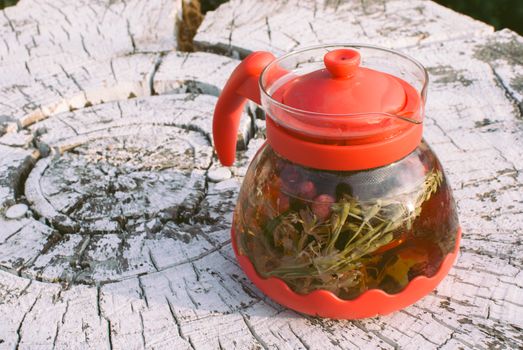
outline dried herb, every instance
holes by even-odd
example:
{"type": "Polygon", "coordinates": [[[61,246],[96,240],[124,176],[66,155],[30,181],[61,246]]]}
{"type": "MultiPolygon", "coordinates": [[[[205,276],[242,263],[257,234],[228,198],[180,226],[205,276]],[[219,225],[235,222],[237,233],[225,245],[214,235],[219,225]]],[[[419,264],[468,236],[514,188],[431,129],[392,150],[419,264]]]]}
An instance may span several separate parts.
{"type": "Polygon", "coordinates": [[[247,195],[247,200],[240,203],[237,210],[235,221],[237,225],[238,241],[241,252],[249,257],[260,274],[265,277],[275,276],[282,279],[297,293],[306,293],[318,289],[330,290],[342,297],[351,298],[370,288],[386,285],[392,290],[404,287],[416,271],[423,273],[427,258],[418,248],[406,248],[395,254],[389,254],[389,250],[400,245],[420,215],[424,204],[439,190],[443,180],[442,173],[437,167],[426,173],[423,183],[414,191],[391,197],[385,197],[371,201],[361,201],[349,191],[340,191],[336,200],[329,195],[323,194],[311,199],[317,190],[309,179],[300,179],[299,174],[284,174],[298,185],[297,193],[302,195],[289,199],[282,195],[285,191],[285,185],[276,177],[264,172],[265,181],[258,181],[258,187],[247,195]]]}

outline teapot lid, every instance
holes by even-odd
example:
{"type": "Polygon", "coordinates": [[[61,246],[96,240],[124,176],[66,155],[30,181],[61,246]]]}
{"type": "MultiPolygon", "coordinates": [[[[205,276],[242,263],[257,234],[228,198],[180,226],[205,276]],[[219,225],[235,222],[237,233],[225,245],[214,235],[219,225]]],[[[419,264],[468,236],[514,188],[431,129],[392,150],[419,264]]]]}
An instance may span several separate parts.
{"type": "Polygon", "coordinates": [[[386,73],[360,66],[361,58],[359,52],[353,49],[336,49],[324,55],[325,68],[313,71],[307,74],[298,76],[284,84],[275,91],[272,98],[287,106],[301,110],[311,112],[330,114],[343,114],[378,113],[396,114],[404,108],[407,102],[407,94],[403,85],[398,78],[386,73]]]}
{"type": "Polygon", "coordinates": [[[395,51],[367,45],[333,44],[312,47],[289,53],[277,59],[270,52],[255,52],[246,57],[234,71],[221,92],[215,109],[213,121],[213,138],[218,156],[223,165],[230,165],[234,162],[239,123],[247,98],[261,105],[265,113],[267,142],[279,155],[296,163],[316,169],[333,170],[357,170],[373,168],[389,164],[407,155],[421,143],[428,76],[423,66],[411,58],[395,51]]]}

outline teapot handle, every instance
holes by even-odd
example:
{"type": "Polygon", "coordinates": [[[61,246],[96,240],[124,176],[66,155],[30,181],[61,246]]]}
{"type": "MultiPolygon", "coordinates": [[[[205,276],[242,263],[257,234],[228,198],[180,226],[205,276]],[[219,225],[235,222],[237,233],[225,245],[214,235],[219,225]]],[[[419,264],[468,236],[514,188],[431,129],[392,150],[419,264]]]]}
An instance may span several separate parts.
{"type": "Polygon", "coordinates": [[[240,120],[247,98],[260,105],[260,90],[258,81],[263,69],[275,59],[272,53],[260,51],[252,53],[243,60],[233,72],[223,89],[219,97],[214,111],[213,124],[213,138],[215,147],[219,160],[223,165],[228,166],[233,164],[235,157],[237,138],[237,134],[240,120]]]}

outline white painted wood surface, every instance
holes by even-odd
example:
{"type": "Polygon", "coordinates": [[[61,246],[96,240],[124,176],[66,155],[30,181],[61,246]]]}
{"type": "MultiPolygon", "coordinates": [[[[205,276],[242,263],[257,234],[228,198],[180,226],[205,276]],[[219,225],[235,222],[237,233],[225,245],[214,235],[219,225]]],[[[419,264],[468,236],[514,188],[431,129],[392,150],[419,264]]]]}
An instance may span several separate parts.
{"type": "Polygon", "coordinates": [[[273,1],[233,0],[207,15],[195,39],[200,53],[176,53],[175,25],[181,6],[180,0],[146,0],[52,1],[21,0],[19,4],[0,12],[0,349],[154,348],[159,349],[252,349],[403,348],[408,349],[523,348],[523,187],[523,39],[510,31],[495,32],[488,26],[428,1],[273,1]],[[464,233],[459,261],[437,290],[411,307],[388,316],[359,321],[322,320],[296,314],[266,299],[245,277],[233,257],[229,236],[231,213],[246,166],[263,140],[263,121],[247,114],[241,125],[239,161],[228,172],[219,166],[211,148],[211,116],[216,97],[240,56],[258,48],[279,54],[307,44],[329,42],[363,42],[397,48],[415,57],[428,67],[431,77],[425,135],[442,160],[454,188],[464,233]]]}

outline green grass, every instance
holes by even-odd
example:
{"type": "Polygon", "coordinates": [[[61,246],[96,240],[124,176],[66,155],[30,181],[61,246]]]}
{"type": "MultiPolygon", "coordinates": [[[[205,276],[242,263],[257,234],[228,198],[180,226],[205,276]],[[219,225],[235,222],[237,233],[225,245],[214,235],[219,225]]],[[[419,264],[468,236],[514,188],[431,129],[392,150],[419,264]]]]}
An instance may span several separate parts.
{"type": "Polygon", "coordinates": [[[0,9],[2,9],[9,6],[15,5],[18,1],[19,0],[0,0],[0,9]]]}
{"type": "Polygon", "coordinates": [[[439,0],[434,0],[440,4],[484,22],[492,25],[498,30],[505,28],[511,29],[523,36],[523,1],[519,0],[439,0]]]}

